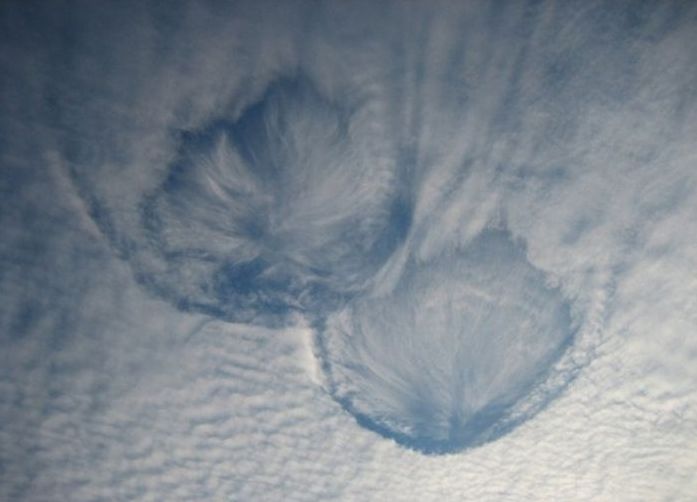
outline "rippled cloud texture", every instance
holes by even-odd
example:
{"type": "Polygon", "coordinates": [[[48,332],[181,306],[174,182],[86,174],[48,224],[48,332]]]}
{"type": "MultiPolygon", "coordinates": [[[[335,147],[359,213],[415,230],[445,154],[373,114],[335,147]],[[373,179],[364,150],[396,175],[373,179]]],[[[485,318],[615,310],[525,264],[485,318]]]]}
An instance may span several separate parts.
{"type": "Polygon", "coordinates": [[[689,500],[697,494],[697,7],[691,2],[2,2],[0,13],[0,500],[689,500]]]}

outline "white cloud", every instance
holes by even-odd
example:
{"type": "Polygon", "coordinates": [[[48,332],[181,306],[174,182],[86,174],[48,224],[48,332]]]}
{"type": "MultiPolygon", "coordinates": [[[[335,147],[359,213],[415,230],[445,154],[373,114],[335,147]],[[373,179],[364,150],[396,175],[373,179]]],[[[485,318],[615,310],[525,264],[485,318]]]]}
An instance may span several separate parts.
{"type": "MultiPolygon", "coordinates": [[[[697,491],[697,341],[697,281],[696,131],[696,8],[666,1],[651,9],[612,2],[571,5],[511,3],[500,9],[481,4],[224,4],[189,3],[160,11],[151,6],[26,7],[18,2],[2,6],[0,137],[0,344],[0,498],[4,500],[531,500],[689,500],[697,491]],[[262,328],[207,318],[169,292],[218,294],[190,279],[215,276],[219,258],[259,253],[255,239],[241,242],[239,229],[285,197],[290,205],[274,207],[289,229],[278,248],[298,264],[297,288],[280,302],[305,302],[307,274],[335,273],[324,294],[362,291],[363,272],[376,279],[375,295],[388,295],[409,268],[437,270],[441,285],[468,274],[442,258],[462,255],[485,227],[504,228],[514,236],[530,264],[558,287],[581,330],[536,398],[559,389],[555,377],[576,376],[542,411],[495,441],[451,455],[428,456],[402,447],[361,426],[321,387],[325,374],[314,356],[312,320],[297,314],[262,328]],[[233,141],[202,152],[183,179],[181,200],[163,188],[181,151],[181,131],[200,132],[220,120],[235,124],[275,81],[303,75],[318,97],[287,101],[265,113],[267,126],[286,114],[269,141],[278,141],[286,176],[269,203],[268,184],[246,165],[235,172],[220,170],[244,157],[233,141]],[[197,245],[202,268],[172,267],[161,256],[197,245]],[[366,253],[381,237],[386,220],[409,228],[384,250],[366,253]],[[144,223],[147,200],[165,224],[158,235],[144,223]],[[250,205],[228,193],[249,192],[250,205]],[[152,279],[158,274],[167,278],[168,291],[152,279]]],[[[401,292],[397,318],[424,315],[414,290],[401,292]]],[[[259,325],[269,320],[255,298],[245,305],[259,325]]],[[[411,334],[425,348],[416,355],[429,359],[430,339],[411,334]]]]}

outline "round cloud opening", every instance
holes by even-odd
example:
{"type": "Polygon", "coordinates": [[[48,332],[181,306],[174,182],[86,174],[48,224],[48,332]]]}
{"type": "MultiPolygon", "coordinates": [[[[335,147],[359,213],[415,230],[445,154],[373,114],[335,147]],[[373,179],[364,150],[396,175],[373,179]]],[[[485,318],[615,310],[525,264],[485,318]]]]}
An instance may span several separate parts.
{"type": "Polygon", "coordinates": [[[530,417],[544,405],[564,382],[564,378],[551,378],[554,365],[572,341],[573,331],[569,307],[559,290],[550,285],[546,274],[529,264],[523,248],[501,231],[486,231],[466,248],[426,263],[408,262],[393,290],[380,296],[358,298],[345,308],[330,317],[317,338],[329,389],[336,400],[357,419],[359,424],[410,448],[427,453],[448,453],[483,444],[499,437],[530,417]]]}
{"type": "Polygon", "coordinates": [[[364,289],[406,233],[410,208],[404,199],[393,164],[377,165],[366,153],[366,139],[350,129],[351,112],[326,99],[307,79],[299,78],[275,81],[258,101],[247,107],[237,119],[218,119],[194,130],[181,132],[176,156],[162,184],[143,201],[141,214],[145,238],[138,243],[136,268],[141,282],[182,309],[200,311],[226,320],[268,322],[293,310],[319,316],[364,289]]]}

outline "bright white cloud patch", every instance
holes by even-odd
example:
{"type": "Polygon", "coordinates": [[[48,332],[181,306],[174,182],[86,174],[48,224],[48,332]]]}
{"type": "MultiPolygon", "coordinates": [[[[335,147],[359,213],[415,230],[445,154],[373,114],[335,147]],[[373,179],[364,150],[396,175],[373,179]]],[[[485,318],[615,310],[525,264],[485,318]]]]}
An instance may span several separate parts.
{"type": "Polygon", "coordinates": [[[697,9],[690,2],[518,2],[162,2],[60,4],[7,1],[0,4],[0,500],[691,500],[697,492],[697,286],[697,93],[697,9]]]}

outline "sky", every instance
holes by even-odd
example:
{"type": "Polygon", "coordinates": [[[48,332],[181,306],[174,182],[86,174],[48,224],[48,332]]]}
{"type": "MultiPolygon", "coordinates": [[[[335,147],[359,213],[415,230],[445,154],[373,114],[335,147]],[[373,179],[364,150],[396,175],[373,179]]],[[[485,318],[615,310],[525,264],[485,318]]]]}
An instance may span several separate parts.
{"type": "Polygon", "coordinates": [[[0,3],[0,501],[196,500],[267,501],[696,500],[697,486],[697,3],[685,1],[315,2],[233,1],[7,1],[0,3]]]}

